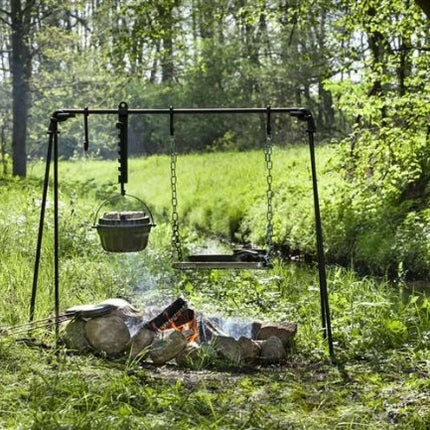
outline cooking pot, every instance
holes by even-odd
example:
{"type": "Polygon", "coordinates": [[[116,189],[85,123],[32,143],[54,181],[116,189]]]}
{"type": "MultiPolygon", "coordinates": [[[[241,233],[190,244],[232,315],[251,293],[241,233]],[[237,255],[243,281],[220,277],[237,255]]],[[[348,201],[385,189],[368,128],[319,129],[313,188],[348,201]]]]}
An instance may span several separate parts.
{"type": "MultiPolygon", "coordinates": [[[[105,212],[98,220],[98,224],[94,225],[99,235],[103,249],[109,252],[116,252],[120,253],[127,252],[135,252],[143,250],[147,247],[150,232],[151,228],[155,226],[150,210],[143,201],[134,196],[128,195],[127,196],[138,200],[143,209],[138,211],[113,211],[105,212]]],[[[121,195],[108,199],[102,203],[96,213],[95,219],[97,219],[99,213],[102,207],[108,203],[120,198],[126,197],[121,195]]]]}

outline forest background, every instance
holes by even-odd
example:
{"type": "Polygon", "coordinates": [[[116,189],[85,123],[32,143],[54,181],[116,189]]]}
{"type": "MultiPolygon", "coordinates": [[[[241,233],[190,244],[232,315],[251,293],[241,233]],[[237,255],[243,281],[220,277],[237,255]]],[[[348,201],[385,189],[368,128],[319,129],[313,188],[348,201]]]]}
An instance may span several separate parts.
{"type": "MultiPolygon", "coordinates": [[[[341,171],[343,180],[336,183],[322,204],[328,261],[351,265],[367,273],[425,279],[430,278],[429,141],[429,64],[430,58],[429,21],[417,2],[399,0],[387,2],[365,1],[284,0],[234,1],[171,0],[75,1],[70,2],[2,0],[0,4],[0,138],[3,175],[27,176],[27,163],[45,157],[47,125],[50,113],[63,107],[115,108],[122,99],[132,107],[224,107],[307,106],[315,116],[319,145],[335,145],[337,164],[331,168],[341,171]]],[[[264,120],[218,116],[208,121],[192,118],[176,126],[180,152],[252,150],[262,145],[256,129],[264,131],[264,120]]],[[[169,152],[168,126],[162,118],[146,117],[130,124],[130,155],[148,155],[169,152]]],[[[104,118],[91,118],[91,144],[87,157],[117,158],[116,141],[104,118]]],[[[61,137],[60,156],[64,159],[78,159],[84,155],[81,125],[72,121],[61,137]]],[[[299,129],[293,124],[286,128],[279,118],[274,118],[274,142],[280,145],[302,142],[299,129]]],[[[299,246],[306,253],[313,226],[310,222],[299,246]]]]}
{"type": "MultiPolygon", "coordinates": [[[[49,0],[0,0],[0,330],[0,424],[1,428],[72,429],[309,428],[429,429],[430,418],[430,297],[416,288],[430,280],[430,250],[429,3],[423,0],[299,0],[104,0],[56,2],[49,0]],[[89,151],[85,153],[81,117],[61,123],[59,141],[61,179],[59,192],[60,308],[88,303],[99,303],[109,297],[124,297],[137,306],[164,305],[181,295],[198,313],[297,323],[298,331],[285,363],[252,369],[232,367],[215,359],[184,369],[171,363],[160,367],[125,355],[112,361],[99,354],[79,355],[54,343],[51,322],[55,272],[53,206],[48,198],[35,315],[48,325],[29,333],[26,328],[31,280],[36,278],[34,245],[37,240],[50,115],[61,108],[116,108],[122,100],[132,108],[147,108],[304,106],[310,108],[316,121],[317,162],[334,350],[328,361],[327,340],[321,333],[320,277],[313,264],[298,264],[274,257],[272,271],[208,271],[178,272],[171,268],[170,138],[168,117],[147,115],[129,120],[130,178],[126,192],[146,198],[157,220],[147,249],[141,253],[105,253],[91,224],[96,206],[117,191],[118,133],[115,116],[89,115],[89,151]]],[[[265,115],[218,115],[208,118],[176,115],[175,120],[181,234],[189,248],[241,240],[263,244],[266,210],[265,115]]],[[[296,250],[312,260],[316,251],[306,123],[272,115],[274,246],[289,255],[296,250]]]]}

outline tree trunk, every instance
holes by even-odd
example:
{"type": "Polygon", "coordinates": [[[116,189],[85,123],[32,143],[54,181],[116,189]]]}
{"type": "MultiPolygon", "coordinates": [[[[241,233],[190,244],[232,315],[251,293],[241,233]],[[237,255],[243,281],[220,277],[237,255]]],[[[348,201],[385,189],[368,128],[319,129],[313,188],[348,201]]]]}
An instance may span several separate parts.
{"type": "Polygon", "coordinates": [[[11,44],[12,48],[11,61],[12,87],[12,112],[13,118],[12,143],[13,175],[24,177],[26,176],[26,163],[27,159],[26,148],[27,122],[30,97],[30,87],[29,82],[31,74],[31,60],[28,37],[29,31],[29,23],[26,18],[28,11],[24,12],[21,2],[21,0],[11,0],[11,44]]]}
{"type": "Polygon", "coordinates": [[[161,65],[161,78],[163,83],[168,83],[173,81],[174,77],[173,41],[174,23],[173,10],[176,5],[164,2],[157,5],[158,12],[160,20],[163,26],[162,48],[161,65]]]}
{"type": "Polygon", "coordinates": [[[173,49],[173,40],[171,34],[167,34],[163,39],[163,46],[162,65],[161,63],[162,69],[162,82],[166,83],[172,82],[174,78],[174,72],[173,49]]]}
{"type": "MultiPolygon", "coordinates": [[[[410,60],[410,56],[412,51],[410,48],[412,44],[410,35],[401,35],[401,42],[399,47],[400,53],[399,64],[397,68],[398,85],[399,89],[398,91],[400,96],[404,96],[407,92],[407,86],[406,82],[409,75],[410,76],[412,69],[412,65],[410,60]]],[[[410,2],[408,0],[405,7],[410,8],[410,2]]]]}

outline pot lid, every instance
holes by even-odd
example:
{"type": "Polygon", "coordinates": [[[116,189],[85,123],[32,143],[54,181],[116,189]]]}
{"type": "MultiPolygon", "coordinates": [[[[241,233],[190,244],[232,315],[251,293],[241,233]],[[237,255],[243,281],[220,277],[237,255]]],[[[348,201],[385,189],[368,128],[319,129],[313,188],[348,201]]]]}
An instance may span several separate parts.
{"type": "Polygon", "coordinates": [[[124,211],[120,212],[110,212],[104,213],[102,217],[99,220],[99,224],[109,225],[126,224],[149,224],[150,220],[149,216],[143,211],[124,211]]]}

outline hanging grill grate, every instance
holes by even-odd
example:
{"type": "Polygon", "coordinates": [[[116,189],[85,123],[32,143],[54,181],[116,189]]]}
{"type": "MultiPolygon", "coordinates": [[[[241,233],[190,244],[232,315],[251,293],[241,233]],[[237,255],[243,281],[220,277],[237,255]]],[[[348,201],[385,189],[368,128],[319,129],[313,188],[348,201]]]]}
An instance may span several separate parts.
{"type": "Polygon", "coordinates": [[[231,255],[225,254],[196,254],[188,256],[188,261],[173,262],[173,267],[177,269],[181,269],[185,270],[190,269],[270,269],[272,266],[269,260],[268,255],[266,250],[247,249],[245,248],[234,250],[231,255]]]}
{"type": "Polygon", "coordinates": [[[272,157],[271,122],[271,108],[267,105],[266,114],[266,137],[264,151],[267,175],[266,179],[267,185],[267,203],[266,250],[261,250],[250,248],[235,249],[231,255],[225,254],[196,254],[188,256],[187,260],[182,260],[182,250],[179,232],[179,224],[177,186],[177,152],[174,128],[174,122],[173,107],[170,107],[170,127],[171,171],[172,215],[171,219],[172,225],[172,237],[171,241],[174,249],[173,253],[181,261],[176,261],[172,263],[172,268],[186,270],[193,269],[270,269],[273,267],[270,261],[273,250],[273,243],[272,239],[273,229],[273,208],[272,201],[273,195],[272,184],[273,180],[272,175],[272,170],[273,166],[272,157]]]}

